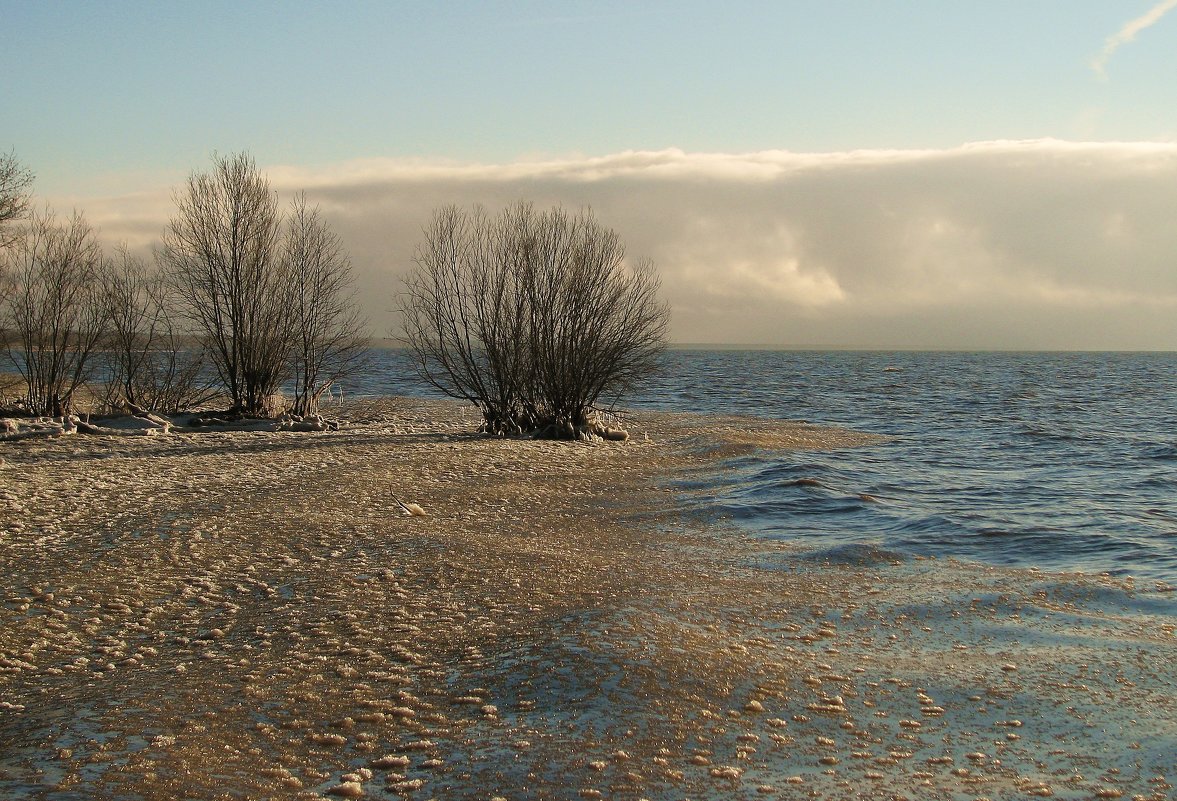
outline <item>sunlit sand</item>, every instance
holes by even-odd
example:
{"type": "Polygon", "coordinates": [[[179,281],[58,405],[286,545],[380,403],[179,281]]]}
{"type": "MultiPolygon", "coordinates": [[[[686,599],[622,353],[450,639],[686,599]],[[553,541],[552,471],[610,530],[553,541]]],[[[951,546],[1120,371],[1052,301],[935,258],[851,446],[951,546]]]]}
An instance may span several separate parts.
{"type": "Polygon", "coordinates": [[[450,403],[391,400],[355,403],[339,431],[170,433],[147,437],[89,435],[21,440],[2,446],[0,539],[0,794],[7,798],[796,798],[1171,798],[1177,738],[1175,599],[1167,587],[1097,576],[1058,575],[909,557],[864,544],[813,555],[744,536],[713,515],[684,512],[678,495],[694,493],[690,508],[706,510],[707,479],[727,457],[763,448],[870,448],[875,439],[848,431],[747,419],[643,413],[629,417],[627,442],[559,443],[481,438],[474,415],[450,403]]]}

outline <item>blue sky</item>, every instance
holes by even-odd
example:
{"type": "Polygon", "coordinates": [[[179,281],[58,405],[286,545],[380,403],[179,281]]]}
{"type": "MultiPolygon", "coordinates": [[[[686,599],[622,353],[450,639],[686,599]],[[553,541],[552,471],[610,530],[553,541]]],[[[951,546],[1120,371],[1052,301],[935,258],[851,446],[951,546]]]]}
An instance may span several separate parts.
{"type": "Polygon", "coordinates": [[[82,209],[107,239],[148,253],[172,210],[171,191],[215,152],[249,151],[283,195],[304,188],[345,238],[374,331],[395,329],[395,294],[430,211],[443,203],[499,205],[522,199],[593,210],[662,271],[676,340],[860,347],[1177,349],[1177,35],[1177,0],[987,0],[983,2],[461,2],[303,3],[0,2],[0,144],[37,173],[36,193],[59,210],[82,209]]]}
{"type": "Polygon", "coordinates": [[[1108,37],[1155,3],[1067,0],[1000,2],[780,2],[242,3],[4,2],[0,10],[6,32],[0,67],[6,77],[0,109],[0,142],[35,167],[45,192],[100,191],[136,172],[185,172],[206,162],[209,152],[248,149],[263,163],[319,164],[363,157],[415,157],[498,162],[541,155],[600,155],[630,149],[742,152],[770,149],[801,151],[944,147],[988,139],[1172,140],[1177,137],[1177,14],[1162,19],[1112,55],[1103,81],[1090,66],[1108,37]]]}

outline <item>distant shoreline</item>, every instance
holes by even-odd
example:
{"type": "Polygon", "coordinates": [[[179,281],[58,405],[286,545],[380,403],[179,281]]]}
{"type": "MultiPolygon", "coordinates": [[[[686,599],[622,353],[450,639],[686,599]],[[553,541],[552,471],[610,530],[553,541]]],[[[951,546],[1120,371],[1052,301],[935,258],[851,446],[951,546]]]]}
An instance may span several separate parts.
{"type": "MultiPolygon", "coordinates": [[[[693,351],[804,352],[930,354],[942,353],[947,354],[975,353],[1012,354],[1174,354],[1177,350],[1167,349],[1126,350],[1122,349],[1085,349],[1057,348],[1035,349],[1000,347],[959,348],[955,347],[936,348],[886,347],[863,345],[859,346],[810,344],[783,345],[764,343],[697,343],[671,342],[667,349],[674,351],[693,351]]],[[[387,350],[404,350],[404,344],[393,338],[373,338],[371,348],[387,350]]]]}

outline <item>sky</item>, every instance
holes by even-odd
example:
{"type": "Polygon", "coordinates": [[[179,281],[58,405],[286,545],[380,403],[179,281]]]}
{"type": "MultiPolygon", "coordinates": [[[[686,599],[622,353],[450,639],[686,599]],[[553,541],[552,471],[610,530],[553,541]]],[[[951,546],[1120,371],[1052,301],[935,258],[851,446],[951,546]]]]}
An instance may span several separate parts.
{"type": "Polygon", "coordinates": [[[520,200],[592,211],[622,236],[632,257],[651,257],[662,276],[675,341],[802,347],[1004,349],[1177,349],[1177,0],[1073,0],[729,2],[70,2],[0,0],[0,146],[36,172],[37,202],[83,211],[105,240],[149,253],[174,209],[172,192],[216,154],[249,151],[283,198],[304,189],[340,234],[352,257],[361,302],[377,335],[396,331],[399,287],[432,211],[445,204],[500,206],[520,200]]]}

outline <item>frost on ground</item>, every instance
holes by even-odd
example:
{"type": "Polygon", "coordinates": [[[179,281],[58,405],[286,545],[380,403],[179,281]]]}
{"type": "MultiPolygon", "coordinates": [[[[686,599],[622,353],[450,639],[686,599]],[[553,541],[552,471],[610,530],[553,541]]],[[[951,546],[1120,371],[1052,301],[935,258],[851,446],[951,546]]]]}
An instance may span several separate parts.
{"type": "Polygon", "coordinates": [[[140,438],[97,436],[20,440],[0,447],[0,797],[17,799],[172,798],[1018,798],[1171,798],[1177,738],[1173,593],[1103,577],[1062,576],[911,559],[865,547],[818,558],[742,537],[717,520],[683,515],[669,482],[722,469],[722,458],[758,447],[862,447],[870,441],[851,432],[761,421],[644,414],[631,419],[629,442],[589,444],[494,440],[470,435],[478,421],[452,404],[396,400],[355,405],[340,431],[174,433],[140,438]],[[392,495],[429,513],[409,516],[392,495]]]}

